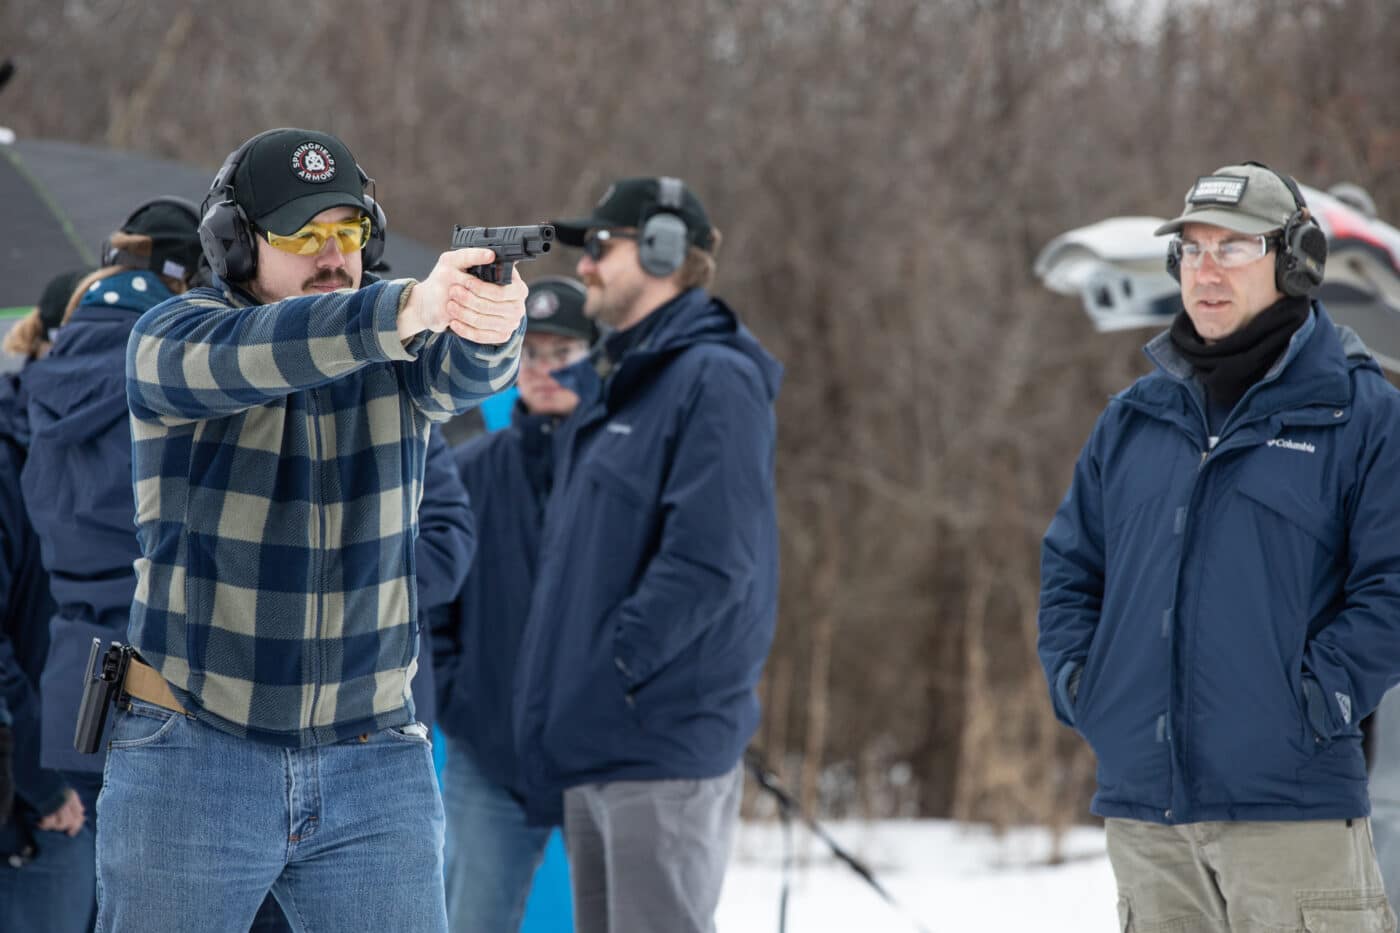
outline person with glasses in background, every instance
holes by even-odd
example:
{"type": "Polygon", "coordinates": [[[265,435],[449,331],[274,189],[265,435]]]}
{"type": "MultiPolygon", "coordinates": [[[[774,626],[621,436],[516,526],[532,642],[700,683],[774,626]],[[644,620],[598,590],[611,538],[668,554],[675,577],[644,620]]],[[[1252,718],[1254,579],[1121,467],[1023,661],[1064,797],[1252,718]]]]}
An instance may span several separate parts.
{"type": "Polygon", "coordinates": [[[480,544],[476,561],[452,605],[434,611],[432,625],[440,726],[447,744],[442,786],[446,821],[446,892],[449,926],[456,933],[512,933],[520,928],[528,894],[552,830],[563,821],[560,794],[530,795],[525,788],[512,731],[515,704],[513,678],[538,564],[541,533],[552,484],[558,428],[579,404],[578,396],[555,381],[551,373],[586,358],[600,331],[584,313],[585,289],[581,283],[564,277],[545,277],[531,283],[526,303],[528,323],[517,384],[519,395],[508,428],[464,442],[452,452],[473,505],[480,544]]]}
{"type": "Polygon", "coordinates": [[[555,222],[559,242],[584,249],[576,271],[586,287],[585,313],[613,331],[592,356],[553,375],[581,400],[556,441],[557,462],[516,674],[515,735],[527,796],[561,793],[578,933],[710,932],[738,818],[742,782],[740,758],[758,723],[757,684],[771,644],[776,618],[778,559],[774,477],[775,413],[782,369],[724,302],[708,293],[720,239],[696,194],[675,177],[641,177],[616,181],[587,218],[555,222]]]}
{"type": "Polygon", "coordinates": [[[1098,788],[1090,809],[1104,819],[1123,929],[1262,930],[1394,930],[1373,848],[1360,724],[1400,676],[1400,449],[1400,397],[1354,333],[1333,323],[1312,293],[1322,281],[1327,243],[1294,181],[1258,163],[1245,163],[1200,177],[1187,193],[1183,212],[1156,232],[1173,235],[1167,270],[1179,279],[1184,310],[1145,350],[1155,369],[1115,397],[1100,417],[1075,467],[1071,485],[1043,540],[1038,646],[1057,718],[1084,735],[1098,758],[1098,788]]]}
{"type": "Polygon", "coordinates": [[[414,546],[429,429],[514,382],[523,330],[525,283],[489,284],[466,271],[495,259],[488,249],[445,252],[425,280],[376,281],[363,274],[382,250],[386,222],[350,149],[332,134],[283,128],[256,135],[228,156],[206,198],[199,230],[214,282],[154,307],[137,321],[126,355],[140,557],[128,636],[134,649],[119,692],[98,819],[99,928],[113,932],[247,929],[269,889],[296,928],[443,931],[442,812],[427,732],[415,717],[409,686],[419,659],[414,546]]]}

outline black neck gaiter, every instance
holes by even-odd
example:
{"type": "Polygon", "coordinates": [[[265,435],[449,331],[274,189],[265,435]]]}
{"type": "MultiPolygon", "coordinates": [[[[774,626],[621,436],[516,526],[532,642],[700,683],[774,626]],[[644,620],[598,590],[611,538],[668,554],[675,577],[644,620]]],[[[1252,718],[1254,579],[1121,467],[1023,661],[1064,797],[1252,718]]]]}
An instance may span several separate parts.
{"type": "Polygon", "coordinates": [[[1254,384],[1260,380],[1283,353],[1293,335],[1307,319],[1311,304],[1306,297],[1284,297],[1260,313],[1240,329],[1209,345],[1200,337],[1186,312],[1179,312],[1170,329],[1170,340],[1178,352],[1190,363],[1213,401],[1232,408],[1254,384]]]}

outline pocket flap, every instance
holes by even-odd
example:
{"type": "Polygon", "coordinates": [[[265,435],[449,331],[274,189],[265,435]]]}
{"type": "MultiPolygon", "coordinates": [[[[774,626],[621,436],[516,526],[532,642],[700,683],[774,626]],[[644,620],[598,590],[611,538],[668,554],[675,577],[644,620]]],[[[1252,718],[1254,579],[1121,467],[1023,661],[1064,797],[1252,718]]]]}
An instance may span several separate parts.
{"type": "Polygon", "coordinates": [[[1327,549],[1334,551],[1338,548],[1342,532],[1341,522],[1334,516],[1326,511],[1321,503],[1297,489],[1275,478],[1250,477],[1241,480],[1237,486],[1237,491],[1257,504],[1309,534],[1327,549]]]}
{"type": "Polygon", "coordinates": [[[1342,896],[1319,903],[1301,905],[1304,930],[1308,933],[1395,933],[1395,919],[1384,894],[1342,896]]]}

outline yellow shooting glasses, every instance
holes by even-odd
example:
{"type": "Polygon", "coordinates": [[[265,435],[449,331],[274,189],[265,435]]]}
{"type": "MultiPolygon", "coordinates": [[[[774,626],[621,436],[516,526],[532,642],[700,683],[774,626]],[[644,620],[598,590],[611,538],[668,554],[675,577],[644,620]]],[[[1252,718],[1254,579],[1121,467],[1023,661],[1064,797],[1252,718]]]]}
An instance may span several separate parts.
{"type": "Polygon", "coordinates": [[[349,220],[325,223],[321,222],[309,222],[293,233],[285,236],[265,230],[264,236],[271,246],[284,252],[296,255],[311,256],[319,254],[327,242],[333,240],[342,254],[361,250],[368,241],[371,230],[371,221],[366,215],[349,220]]]}

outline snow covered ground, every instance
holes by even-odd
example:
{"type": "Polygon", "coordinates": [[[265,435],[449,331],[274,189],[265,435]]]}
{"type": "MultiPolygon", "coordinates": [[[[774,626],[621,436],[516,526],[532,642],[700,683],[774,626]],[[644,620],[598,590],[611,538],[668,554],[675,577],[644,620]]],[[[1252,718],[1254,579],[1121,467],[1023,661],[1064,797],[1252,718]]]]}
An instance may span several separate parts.
{"type": "MultiPolygon", "coordinates": [[[[1047,867],[1048,834],[1038,829],[1015,830],[997,839],[987,828],[940,821],[836,822],[826,828],[839,843],[868,866],[896,900],[930,933],[1024,933],[1091,933],[1116,930],[1115,888],[1101,829],[1076,827],[1065,839],[1065,863],[1047,867]]],[[[887,903],[847,866],[833,859],[825,845],[802,826],[793,827],[794,851],[806,855],[806,866],[795,866],[788,906],[787,933],[915,933],[920,929],[887,903]]],[[[719,933],[777,933],[784,836],[778,823],[746,824],[740,826],[717,917],[719,933]]]]}

